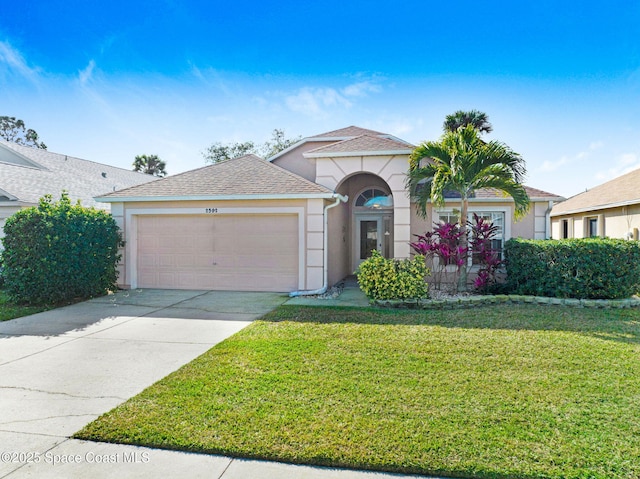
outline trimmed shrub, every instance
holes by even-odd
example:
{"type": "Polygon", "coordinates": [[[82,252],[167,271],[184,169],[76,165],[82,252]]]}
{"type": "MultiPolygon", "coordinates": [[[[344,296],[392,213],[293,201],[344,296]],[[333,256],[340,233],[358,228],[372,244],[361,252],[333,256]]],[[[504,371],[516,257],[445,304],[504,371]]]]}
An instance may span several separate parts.
{"type": "Polygon", "coordinates": [[[72,204],[67,194],[63,193],[60,200],[54,203],[49,194],[40,200],[39,206],[21,210],[6,220],[3,242],[4,248],[1,259],[6,292],[12,300],[20,303],[41,304],[52,304],[102,295],[115,288],[117,277],[118,248],[122,243],[117,224],[108,212],[72,204]]]}
{"type": "Polygon", "coordinates": [[[371,257],[362,263],[356,272],[357,278],[361,289],[369,299],[376,300],[405,299],[419,299],[427,296],[428,288],[425,278],[429,273],[424,256],[417,255],[412,259],[397,260],[384,258],[378,251],[373,251],[371,257]]]}
{"type": "Polygon", "coordinates": [[[640,246],[638,242],[604,238],[553,240],[533,240],[511,239],[505,243],[505,256],[507,272],[507,288],[517,294],[567,298],[614,299],[627,298],[638,292],[640,284],[640,246]]]}

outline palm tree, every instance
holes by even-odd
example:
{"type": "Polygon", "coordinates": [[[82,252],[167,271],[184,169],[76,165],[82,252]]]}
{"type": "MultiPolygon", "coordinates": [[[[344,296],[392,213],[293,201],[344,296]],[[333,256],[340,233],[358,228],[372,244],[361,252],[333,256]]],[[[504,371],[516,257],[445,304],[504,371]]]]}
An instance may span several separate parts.
{"type": "Polygon", "coordinates": [[[156,155],[136,155],[133,165],[133,171],[136,171],[160,177],[164,177],[166,174],[166,163],[162,160],[156,155]]]}
{"type": "MultiPolygon", "coordinates": [[[[480,133],[472,124],[452,131],[447,131],[438,142],[425,142],[415,148],[410,157],[410,167],[406,183],[412,197],[416,201],[420,214],[425,218],[428,201],[439,208],[445,205],[445,192],[454,192],[461,197],[460,229],[466,233],[467,227],[468,202],[474,191],[484,188],[494,188],[513,198],[515,205],[515,214],[517,218],[522,217],[529,209],[529,196],[521,183],[526,173],[524,159],[507,146],[497,141],[485,142],[479,138],[480,133]]],[[[466,265],[461,267],[457,290],[462,291],[466,289],[467,272],[466,265]]],[[[461,237],[461,248],[468,248],[468,236],[464,233],[461,237]]]]}
{"type": "Polygon", "coordinates": [[[443,125],[444,132],[452,132],[460,128],[470,125],[474,126],[480,133],[490,133],[492,130],[492,125],[488,120],[488,116],[486,113],[475,110],[465,111],[459,110],[454,113],[446,116],[443,125]]]}

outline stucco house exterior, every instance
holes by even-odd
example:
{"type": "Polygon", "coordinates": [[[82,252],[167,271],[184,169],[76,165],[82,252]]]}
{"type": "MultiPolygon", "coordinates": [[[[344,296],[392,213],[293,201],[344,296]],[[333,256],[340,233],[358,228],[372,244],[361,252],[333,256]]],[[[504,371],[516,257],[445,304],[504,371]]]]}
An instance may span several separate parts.
{"type": "Polygon", "coordinates": [[[63,190],[67,191],[72,201],[80,200],[83,206],[109,209],[109,204],[95,202],[94,197],[108,192],[155,180],[152,176],[39,149],[0,140],[0,237],[4,236],[3,226],[7,218],[22,208],[38,205],[40,198],[49,193],[55,200],[59,199],[63,190]]]}
{"type": "Polygon", "coordinates": [[[598,237],[604,237],[640,240],[639,230],[640,226],[640,168],[570,198],[554,206],[551,213],[552,229],[552,235],[553,239],[598,237]]]}
{"type": "MultiPolygon", "coordinates": [[[[460,202],[452,197],[441,210],[429,209],[428,219],[420,219],[404,188],[409,156],[414,146],[389,134],[352,126],[303,139],[268,160],[249,155],[103,195],[96,200],[111,203],[111,211],[124,232],[126,241],[120,278],[122,286],[132,288],[167,288],[272,291],[319,291],[349,275],[377,248],[386,257],[405,258],[411,255],[409,243],[419,234],[431,229],[433,221],[451,219],[460,202]]],[[[513,201],[493,190],[480,190],[470,202],[470,213],[481,213],[500,225],[500,241],[516,236],[528,238],[548,238],[550,234],[550,212],[553,202],[564,198],[528,187],[532,205],[530,213],[518,223],[513,222],[513,201]]]]}

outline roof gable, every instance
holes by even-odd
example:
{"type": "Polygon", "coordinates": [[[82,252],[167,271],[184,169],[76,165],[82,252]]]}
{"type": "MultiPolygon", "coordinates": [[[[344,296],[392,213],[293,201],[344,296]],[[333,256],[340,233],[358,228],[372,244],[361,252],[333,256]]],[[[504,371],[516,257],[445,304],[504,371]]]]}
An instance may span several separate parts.
{"type": "Polygon", "coordinates": [[[301,197],[329,197],[334,193],[327,188],[312,182],[254,155],[247,155],[160,179],[150,183],[136,186],[104,195],[100,200],[109,202],[141,200],[154,201],[170,199],[246,199],[258,197],[284,198],[301,197]]]}
{"type": "MultiPolygon", "coordinates": [[[[336,130],[311,136],[303,139],[299,141],[269,158],[269,161],[273,161],[306,144],[311,144],[315,142],[339,142],[351,140],[363,136],[367,136],[377,138],[383,138],[395,141],[407,148],[415,148],[411,144],[392,135],[376,131],[355,126],[347,127],[336,130]]],[[[307,146],[304,150],[312,149],[307,146]]]]}
{"type": "Polygon", "coordinates": [[[626,205],[640,203],[640,168],[595,187],[587,191],[574,196],[554,206],[551,215],[556,216],[562,214],[568,214],[626,205]]]}
{"type": "Polygon", "coordinates": [[[83,206],[97,206],[94,197],[119,189],[146,182],[152,181],[155,177],[149,175],[56,153],[41,149],[0,141],[0,151],[5,153],[5,160],[11,156],[22,161],[0,161],[0,201],[5,202],[9,201],[19,205],[37,205],[40,198],[48,193],[57,199],[63,190],[67,191],[72,201],[80,200],[83,206]]]}
{"type": "Polygon", "coordinates": [[[347,127],[316,135],[310,138],[322,138],[326,140],[328,138],[338,138],[345,139],[363,135],[369,135],[373,136],[386,135],[386,134],[376,131],[355,126],[347,127]]]}
{"type": "Polygon", "coordinates": [[[12,165],[36,168],[41,168],[43,167],[20,152],[17,148],[13,148],[12,145],[19,145],[7,142],[0,141],[0,163],[3,163],[12,165]]]}
{"type": "Polygon", "coordinates": [[[309,157],[348,156],[375,155],[402,154],[410,154],[413,148],[412,146],[406,143],[393,139],[365,134],[354,138],[341,141],[308,151],[302,156],[309,157]]]}

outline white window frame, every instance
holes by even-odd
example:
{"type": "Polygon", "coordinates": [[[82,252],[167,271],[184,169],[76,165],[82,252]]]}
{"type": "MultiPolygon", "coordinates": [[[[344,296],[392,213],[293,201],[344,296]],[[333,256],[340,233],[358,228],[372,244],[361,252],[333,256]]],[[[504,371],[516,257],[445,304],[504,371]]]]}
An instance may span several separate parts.
{"type": "MultiPolygon", "coordinates": [[[[502,213],[504,216],[504,220],[502,236],[503,248],[505,243],[511,238],[511,220],[513,213],[512,208],[503,206],[495,206],[473,207],[470,206],[467,213],[469,222],[473,217],[473,213],[502,213]]],[[[434,222],[436,223],[440,222],[441,215],[453,215],[454,211],[461,212],[459,207],[447,207],[434,210],[434,222]],[[437,220],[435,217],[437,214],[437,220]]],[[[479,269],[480,265],[472,265],[472,257],[470,254],[467,261],[467,267],[479,269]]],[[[452,271],[456,268],[455,265],[448,265],[447,270],[451,269],[452,271]]],[[[433,259],[438,262],[438,257],[433,259]]]]}

